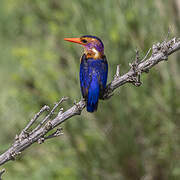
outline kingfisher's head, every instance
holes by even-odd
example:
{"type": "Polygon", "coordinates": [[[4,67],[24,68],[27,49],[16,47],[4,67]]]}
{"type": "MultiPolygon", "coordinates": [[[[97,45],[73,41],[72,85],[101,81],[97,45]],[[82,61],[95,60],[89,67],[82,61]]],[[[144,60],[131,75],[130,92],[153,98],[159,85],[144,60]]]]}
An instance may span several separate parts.
{"type": "Polygon", "coordinates": [[[83,36],[79,38],[64,38],[64,40],[80,44],[83,46],[85,51],[83,52],[86,54],[87,58],[101,59],[104,55],[104,46],[102,42],[98,37],[89,35],[84,35],[86,36],[83,36]]]}

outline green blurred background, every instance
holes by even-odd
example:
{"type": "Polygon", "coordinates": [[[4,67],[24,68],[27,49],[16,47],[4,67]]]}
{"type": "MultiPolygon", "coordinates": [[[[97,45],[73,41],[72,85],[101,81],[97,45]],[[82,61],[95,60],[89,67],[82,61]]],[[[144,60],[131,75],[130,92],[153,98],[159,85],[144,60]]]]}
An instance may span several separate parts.
{"type": "MultiPolygon", "coordinates": [[[[14,138],[41,107],[45,104],[51,105],[63,96],[67,96],[71,98],[62,106],[66,109],[81,98],[79,83],[79,60],[83,50],[77,45],[65,42],[63,37],[78,37],[89,34],[99,36],[105,44],[105,52],[109,62],[109,70],[108,83],[112,80],[117,64],[121,64],[121,74],[127,72],[135,54],[135,48],[139,49],[143,57],[152,44],[165,39],[169,28],[170,32],[170,38],[174,36],[180,36],[180,0],[175,0],[72,0],[0,0],[0,123],[0,153],[4,152],[10,145],[14,138]]],[[[46,179],[61,180],[167,180],[180,180],[180,80],[180,61],[180,53],[175,53],[169,57],[169,61],[161,63],[151,70],[149,74],[142,76],[143,85],[137,89],[131,84],[127,84],[119,88],[110,100],[100,102],[98,112],[91,114],[84,111],[81,116],[74,117],[62,125],[64,129],[64,136],[48,141],[41,145],[36,144],[27,149],[17,161],[8,163],[4,165],[7,171],[3,176],[7,180],[42,180],[46,179]]]]}

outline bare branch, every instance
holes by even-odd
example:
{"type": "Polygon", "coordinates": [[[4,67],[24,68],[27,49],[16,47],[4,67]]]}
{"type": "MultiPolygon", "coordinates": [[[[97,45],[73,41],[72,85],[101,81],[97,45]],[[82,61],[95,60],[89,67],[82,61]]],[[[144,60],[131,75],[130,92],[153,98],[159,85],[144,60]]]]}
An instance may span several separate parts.
{"type": "Polygon", "coordinates": [[[118,78],[114,78],[111,83],[109,83],[104,94],[104,98],[105,100],[108,95],[108,94],[113,92],[114,90],[120,86],[121,86],[126,83],[133,82],[135,82],[134,77],[137,77],[137,75],[141,74],[144,72],[149,72],[150,69],[154,66],[160,62],[164,60],[167,60],[168,56],[177,51],[180,50],[180,38],[174,38],[167,42],[158,43],[152,46],[152,53],[150,57],[146,60],[144,61],[140,61],[140,62],[137,66],[135,71],[131,68],[128,72],[118,78]]]}
{"type": "Polygon", "coordinates": [[[148,55],[150,54],[151,48],[150,48],[143,59],[142,59],[141,63],[145,61],[148,55]]]}
{"type": "MultiPolygon", "coordinates": [[[[34,118],[30,120],[30,121],[27,125],[22,131],[19,136],[19,138],[24,138],[24,137],[28,135],[28,134],[27,130],[31,127],[40,116],[44,111],[49,111],[50,110],[49,106],[46,106],[46,105],[42,107],[40,111],[36,114],[35,114],[34,118]]],[[[15,139],[17,139],[18,137],[17,135],[15,139]]]]}
{"type": "MultiPolygon", "coordinates": [[[[79,101],[78,103],[74,103],[74,105],[70,108],[64,112],[61,107],[57,116],[51,120],[50,119],[54,113],[54,112],[63,102],[67,100],[67,98],[62,98],[59,102],[55,104],[55,105],[47,116],[29,133],[27,131],[37,119],[44,111],[48,109],[46,106],[39,111],[35,116],[22,131],[19,136],[16,134],[15,141],[10,148],[3,153],[0,157],[0,166],[10,160],[14,160],[21,152],[30,146],[35,142],[42,143],[47,139],[49,139],[60,136],[62,133],[60,128],[53,133],[47,136],[47,133],[51,132],[51,131],[64,122],[68,119],[76,115],[80,115],[83,109],[85,108],[86,104],[84,100],[79,101]]],[[[111,97],[114,90],[126,83],[132,83],[136,86],[140,86],[142,84],[140,80],[141,74],[150,70],[150,69],[161,61],[168,59],[168,56],[177,51],[180,50],[180,39],[174,38],[167,42],[166,41],[153,45],[152,50],[151,56],[148,58],[146,57],[150,54],[151,48],[142,60],[140,60],[138,51],[136,51],[136,56],[134,62],[130,64],[130,70],[126,73],[120,77],[120,70],[119,66],[118,64],[116,74],[114,78],[111,83],[108,84],[103,95],[102,99],[107,99],[111,97]]]]}
{"type": "Polygon", "coordinates": [[[117,67],[115,77],[116,78],[120,77],[120,65],[117,65],[117,67]]]}
{"type": "Polygon", "coordinates": [[[61,104],[68,99],[68,97],[64,97],[57,103],[55,103],[55,105],[51,111],[40,123],[31,133],[32,134],[36,131],[46,122],[47,122],[47,121],[54,113],[54,112],[57,108],[57,106],[58,108],[60,104],[61,104]]]}
{"type": "Polygon", "coordinates": [[[60,128],[57,128],[57,130],[55,132],[44,138],[45,140],[48,139],[60,136],[61,135],[63,135],[62,129],[63,130],[60,126],[60,128]]]}
{"type": "Polygon", "coordinates": [[[0,180],[2,180],[2,177],[1,177],[5,171],[5,169],[2,169],[0,172],[0,180]]]}

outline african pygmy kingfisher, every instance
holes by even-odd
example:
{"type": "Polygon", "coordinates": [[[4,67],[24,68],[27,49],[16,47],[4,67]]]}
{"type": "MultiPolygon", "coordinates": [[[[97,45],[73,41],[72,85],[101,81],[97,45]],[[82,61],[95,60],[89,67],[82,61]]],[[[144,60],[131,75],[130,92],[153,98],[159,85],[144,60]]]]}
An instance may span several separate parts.
{"type": "Polygon", "coordinates": [[[81,58],[80,70],[79,77],[80,75],[80,80],[81,92],[84,99],[85,97],[86,104],[86,108],[88,112],[93,112],[97,110],[98,105],[98,101],[103,95],[106,85],[108,73],[108,64],[106,58],[104,54],[104,46],[102,42],[98,37],[89,35],[86,35],[79,38],[64,38],[64,40],[80,44],[84,47],[84,53],[81,58]]]}

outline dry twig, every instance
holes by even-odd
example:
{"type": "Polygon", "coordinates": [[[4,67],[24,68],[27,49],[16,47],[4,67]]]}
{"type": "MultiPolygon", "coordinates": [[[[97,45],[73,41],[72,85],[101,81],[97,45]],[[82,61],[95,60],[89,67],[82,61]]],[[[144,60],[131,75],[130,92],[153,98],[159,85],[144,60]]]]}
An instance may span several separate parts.
{"type": "Polygon", "coordinates": [[[1,177],[5,171],[5,169],[2,169],[0,172],[0,180],[2,180],[2,177],[1,177]]]}

